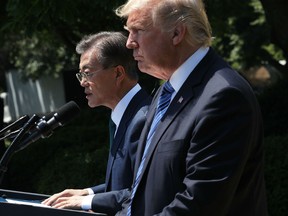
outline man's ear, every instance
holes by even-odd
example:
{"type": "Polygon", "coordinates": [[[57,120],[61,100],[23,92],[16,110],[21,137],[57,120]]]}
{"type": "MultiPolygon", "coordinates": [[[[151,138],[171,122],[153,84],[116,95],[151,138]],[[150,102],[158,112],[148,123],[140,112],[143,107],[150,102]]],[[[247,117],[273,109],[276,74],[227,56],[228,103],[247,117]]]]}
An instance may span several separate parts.
{"type": "Polygon", "coordinates": [[[115,67],[114,70],[115,74],[115,78],[117,82],[122,82],[122,81],[125,77],[126,73],[124,67],[121,65],[119,65],[115,67]]]}
{"type": "Polygon", "coordinates": [[[173,34],[172,40],[174,45],[178,45],[180,42],[184,40],[185,35],[186,31],[186,27],[181,23],[179,23],[175,28],[173,34]]]}

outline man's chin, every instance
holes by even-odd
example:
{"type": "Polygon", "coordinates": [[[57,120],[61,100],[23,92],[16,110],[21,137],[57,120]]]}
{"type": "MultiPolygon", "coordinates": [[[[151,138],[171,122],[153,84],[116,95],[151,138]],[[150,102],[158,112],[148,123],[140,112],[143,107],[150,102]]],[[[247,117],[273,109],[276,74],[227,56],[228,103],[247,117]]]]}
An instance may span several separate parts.
{"type": "Polygon", "coordinates": [[[88,105],[90,108],[94,108],[98,106],[97,104],[93,103],[93,102],[88,100],[88,105]]]}
{"type": "Polygon", "coordinates": [[[150,74],[148,73],[152,70],[150,69],[149,71],[149,66],[146,65],[148,64],[146,64],[142,61],[138,61],[138,66],[139,70],[143,73],[145,73],[150,74]]]}

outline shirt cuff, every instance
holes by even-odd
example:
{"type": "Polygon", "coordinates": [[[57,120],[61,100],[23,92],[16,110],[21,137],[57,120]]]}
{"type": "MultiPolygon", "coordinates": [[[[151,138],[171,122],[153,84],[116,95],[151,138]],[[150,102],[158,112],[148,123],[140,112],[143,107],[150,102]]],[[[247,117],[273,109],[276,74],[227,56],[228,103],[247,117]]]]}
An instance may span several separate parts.
{"type": "Polygon", "coordinates": [[[94,193],[94,191],[90,188],[85,188],[88,192],[89,195],[93,195],[94,193]]]}
{"type": "Polygon", "coordinates": [[[82,201],[81,206],[82,210],[91,210],[92,206],[92,202],[94,195],[87,195],[87,197],[86,195],[82,201]]]}

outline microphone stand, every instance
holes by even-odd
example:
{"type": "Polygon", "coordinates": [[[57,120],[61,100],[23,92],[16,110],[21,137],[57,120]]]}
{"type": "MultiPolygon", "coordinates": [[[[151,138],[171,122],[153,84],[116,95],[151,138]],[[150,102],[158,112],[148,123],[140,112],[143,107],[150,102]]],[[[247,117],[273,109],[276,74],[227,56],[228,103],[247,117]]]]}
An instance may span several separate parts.
{"type": "Polygon", "coordinates": [[[18,128],[24,125],[24,123],[25,123],[29,120],[29,116],[27,115],[25,115],[19,118],[19,119],[12,123],[7,126],[0,131],[0,136],[2,136],[2,134],[6,134],[5,133],[13,128],[18,127],[18,128]]]}
{"type": "Polygon", "coordinates": [[[34,114],[20,130],[20,131],[14,139],[8,148],[5,152],[1,159],[0,164],[0,185],[2,184],[3,178],[8,168],[7,167],[8,163],[10,160],[13,154],[17,151],[20,144],[21,144],[21,140],[25,134],[26,132],[30,130],[33,125],[34,127],[35,122],[39,120],[39,118],[38,116],[34,114]]]}
{"type": "Polygon", "coordinates": [[[0,141],[7,139],[11,139],[16,137],[16,136],[20,131],[20,129],[17,130],[12,132],[11,132],[8,134],[0,138],[0,141]]]}

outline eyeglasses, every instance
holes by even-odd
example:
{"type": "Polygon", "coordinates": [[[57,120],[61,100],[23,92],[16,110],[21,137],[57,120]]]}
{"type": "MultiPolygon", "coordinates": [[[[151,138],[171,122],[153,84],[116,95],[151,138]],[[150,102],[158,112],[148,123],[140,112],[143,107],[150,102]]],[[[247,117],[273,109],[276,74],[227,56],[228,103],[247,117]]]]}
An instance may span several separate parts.
{"type": "Polygon", "coordinates": [[[76,73],[76,76],[79,82],[81,83],[83,81],[90,81],[91,77],[95,74],[99,72],[104,70],[105,69],[101,69],[93,72],[82,72],[76,73]]]}

